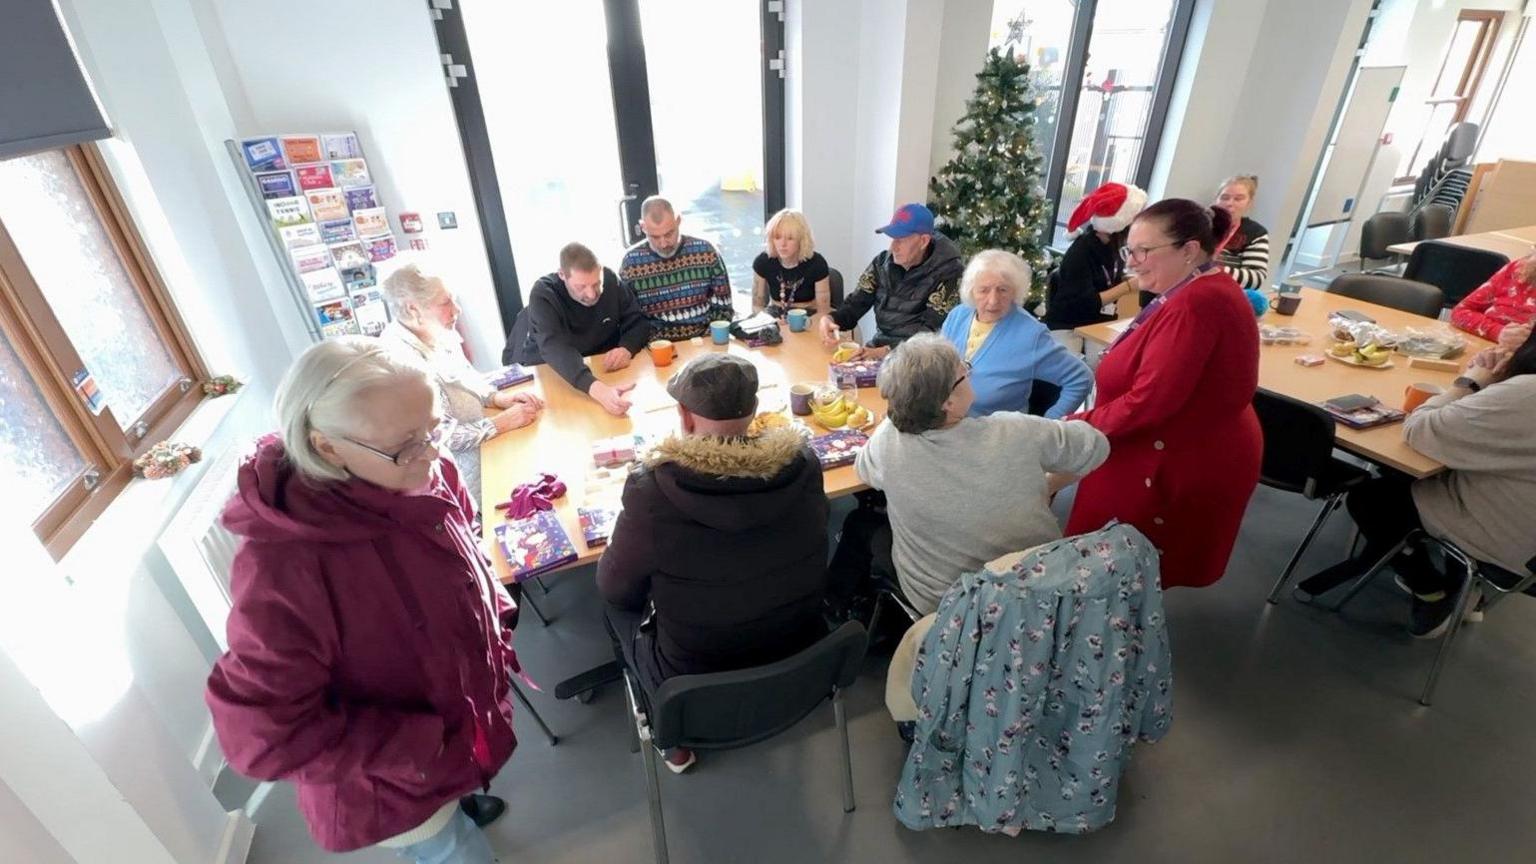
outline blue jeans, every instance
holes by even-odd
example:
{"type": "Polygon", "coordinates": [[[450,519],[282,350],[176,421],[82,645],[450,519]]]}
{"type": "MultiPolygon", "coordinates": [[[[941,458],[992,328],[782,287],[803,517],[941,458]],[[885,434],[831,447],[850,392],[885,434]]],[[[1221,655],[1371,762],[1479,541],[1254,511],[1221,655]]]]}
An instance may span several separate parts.
{"type": "Polygon", "coordinates": [[[475,825],[468,815],[456,809],[453,817],[442,831],[430,838],[395,850],[400,857],[418,864],[494,864],[498,861],[483,831],[475,825]]]}

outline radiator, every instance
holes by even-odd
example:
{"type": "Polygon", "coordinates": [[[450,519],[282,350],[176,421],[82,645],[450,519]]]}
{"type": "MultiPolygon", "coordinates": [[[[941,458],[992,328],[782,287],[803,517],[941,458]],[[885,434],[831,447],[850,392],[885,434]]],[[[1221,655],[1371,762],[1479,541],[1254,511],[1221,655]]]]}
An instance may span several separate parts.
{"type": "Polygon", "coordinates": [[[213,460],[180,509],[158,538],[158,545],[221,650],[227,650],[226,621],[231,607],[230,570],[239,541],[219,523],[220,512],[236,488],[236,472],[246,449],[239,446],[229,446],[213,460]]]}

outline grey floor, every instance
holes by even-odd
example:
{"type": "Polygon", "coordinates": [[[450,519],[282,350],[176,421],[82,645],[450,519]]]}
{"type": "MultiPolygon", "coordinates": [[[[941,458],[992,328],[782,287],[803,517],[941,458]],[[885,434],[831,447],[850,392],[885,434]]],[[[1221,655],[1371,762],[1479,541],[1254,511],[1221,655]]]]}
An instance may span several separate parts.
{"type": "MultiPolygon", "coordinates": [[[[848,699],[858,810],[841,813],[831,709],[825,708],[782,737],[742,751],[706,755],[687,775],[661,778],[673,861],[683,864],[730,862],[1010,862],[1101,861],[1172,862],[1508,862],[1536,860],[1536,827],[1528,802],[1536,769],[1536,739],[1526,730],[1536,712],[1536,601],[1516,598],[1464,632],[1431,709],[1414,700],[1434,647],[1405,637],[1400,625],[1407,601],[1383,578],[1341,617],[1287,600],[1270,608],[1263,597],[1313,514],[1316,505],[1262,488],[1255,495],[1226,577],[1213,588],[1173,591],[1167,601],[1175,661],[1175,722],[1162,743],[1139,747],[1122,787],[1118,818],[1090,837],[1030,835],[1012,839],[971,829],[913,832],[896,823],[889,807],[905,753],[882,705],[884,658],[873,658],[848,699]]],[[[529,721],[520,725],[521,744],[492,789],[510,802],[509,813],[488,830],[503,862],[644,862],[650,860],[650,838],[639,757],[628,752],[621,693],[609,687],[589,706],[533,696],[562,741],[552,749],[529,721]]],[[[520,652],[533,676],[549,685],[607,655],[590,571],[572,571],[556,580],[543,606],[555,619],[547,629],[527,620],[518,633],[520,652]]],[[[251,862],[396,861],[376,850],[345,856],[324,856],[311,846],[288,789],[279,789],[262,810],[251,862]]],[[[1301,568],[1313,571],[1341,553],[1347,541],[1348,518],[1336,517],[1301,568]]]]}

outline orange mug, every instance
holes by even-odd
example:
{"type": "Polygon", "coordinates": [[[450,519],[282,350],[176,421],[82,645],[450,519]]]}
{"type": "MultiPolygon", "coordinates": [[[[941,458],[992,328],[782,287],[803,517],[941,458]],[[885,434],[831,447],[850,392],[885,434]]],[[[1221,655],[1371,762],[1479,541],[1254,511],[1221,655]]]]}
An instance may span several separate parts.
{"type": "Polygon", "coordinates": [[[654,366],[663,367],[670,365],[675,357],[675,346],[670,340],[658,339],[650,342],[649,349],[654,366]]]}
{"type": "Polygon", "coordinates": [[[1437,385],[1429,383],[1416,383],[1410,385],[1406,388],[1403,407],[1404,413],[1411,413],[1431,398],[1442,393],[1442,388],[1437,385]]]}

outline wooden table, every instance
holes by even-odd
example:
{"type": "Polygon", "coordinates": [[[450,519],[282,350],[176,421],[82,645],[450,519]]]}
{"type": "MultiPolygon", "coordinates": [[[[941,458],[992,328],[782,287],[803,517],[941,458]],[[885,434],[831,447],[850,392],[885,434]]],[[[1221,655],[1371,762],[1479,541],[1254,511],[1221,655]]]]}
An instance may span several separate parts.
{"type": "MultiPolygon", "coordinates": [[[[1479,233],[1438,238],[1438,242],[1447,243],[1501,254],[1512,260],[1523,257],[1531,253],[1536,242],[1536,225],[1479,233]]],[[[1388,251],[1395,254],[1410,255],[1419,242],[1405,242],[1387,246],[1388,251]]]]}
{"type": "MultiPolygon", "coordinates": [[[[489,439],[481,448],[482,498],[487,550],[502,581],[510,580],[510,572],[492,531],[504,518],[493,506],[508,499],[514,486],[534,479],[539,472],[554,472],[569,487],[566,495],[554,506],[580,557],[570,567],[597,561],[604,547],[587,547],[583,541],[576,509],[585,503],[585,482],[592,463],[591,443],[605,438],[638,432],[663,434],[677,429],[676,403],[665,394],[665,382],[690,357],[709,351],[726,351],[748,358],[758,369],[762,389],[759,397],[765,409],[777,402],[787,409],[789,385],[800,382],[826,382],[832,348],[824,347],[813,328],[794,334],[783,328],[784,344],[752,350],[733,339],[729,346],[716,346],[707,339],[676,343],[678,358],[668,367],[656,368],[646,351],[635,357],[629,368],[612,373],[602,372],[596,357],[587,361],[599,379],[613,384],[637,383],[630,395],[633,404],[627,417],[612,417],[584,393],[575,390],[546,365],[535,367],[535,381],[522,385],[543,397],[547,408],[535,424],[489,439]]],[[[824,484],[828,497],[841,497],[865,488],[850,465],[825,471],[824,484]]],[[[874,388],[860,389],[860,403],[884,418],[885,402],[874,388]]]]}
{"type": "MultiPolygon", "coordinates": [[[[1303,300],[1295,316],[1282,316],[1272,310],[1261,319],[1262,324],[1295,327],[1313,337],[1309,345],[1263,345],[1260,350],[1259,385],[1266,390],[1315,404],[1336,396],[1354,393],[1374,396],[1387,405],[1401,406],[1407,386],[1423,381],[1447,388],[1458,373],[1409,367],[1405,356],[1394,354],[1391,368],[1379,369],[1352,366],[1329,359],[1322,366],[1302,367],[1293,361],[1300,354],[1326,354],[1331,328],[1326,320],[1333,310],[1352,309],[1366,313],[1388,330],[1401,331],[1410,326],[1423,329],[1450,325],[1427,318],[1306,287],[1303,300]]],[[[1339,447],[1417,478],[1436,474],[1444,466],[1411,448],[1403,441],[1401,423],[1359,431],[1339,423],[1335,434],[1339,447]]],[[[1075,332],[1087,340],[1108,344],[1117,336],[1116,321],[1077,328],[1075,332]]],[[[1469,343],[1466,352],[1456,359],[1461,362],[1492,343],[1467,333],[1458,333],[1469,343]]]]}

